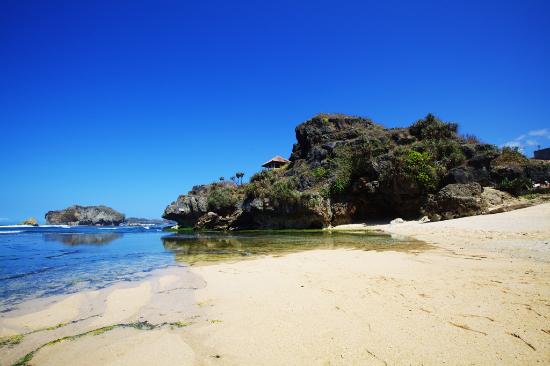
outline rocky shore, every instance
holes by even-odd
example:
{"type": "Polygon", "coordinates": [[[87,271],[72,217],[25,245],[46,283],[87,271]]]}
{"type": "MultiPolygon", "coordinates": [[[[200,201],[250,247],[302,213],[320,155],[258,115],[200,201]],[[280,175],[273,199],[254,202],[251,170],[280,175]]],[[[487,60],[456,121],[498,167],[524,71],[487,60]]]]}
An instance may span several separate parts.
{"type": "Polygon", "coordinates": [[[443,122],[431,114],[405,128],[386,128],[366,118],[334,114],[320,114],[296,127],[296,138],[289,164],[279,169],[264,170],[254,175],[249,183],[240,185],[226,181],[197,186],[166,207],[162,218],[175,221],[181,226],[199,229],[230,230],[268,228],[320,228],[365,221],[397,218],[416,219],[425,216],[434,221],[508,210],[528,206],[532,201],[521,200],[519,196],[530,193],[534,184],[550,180],[550,164],[542,161],[530,160],[514,149],[498,147],[480,142],[474,135],[460,136],[456,124],[443,122]]]}

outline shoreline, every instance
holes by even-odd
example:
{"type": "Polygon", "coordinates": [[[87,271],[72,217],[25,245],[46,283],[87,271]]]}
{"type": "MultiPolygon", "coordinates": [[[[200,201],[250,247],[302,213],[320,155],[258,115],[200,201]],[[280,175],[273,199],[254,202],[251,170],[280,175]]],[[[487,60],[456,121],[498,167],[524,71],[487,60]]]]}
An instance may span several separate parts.
{"type": "Polygon", "coordinates": [[[78,356],[80,365],[108,364],[113,365],[180,364],[221,365],[264,364],[270,365],[291,364],[428,364],[550,364],[550,253],[550,207],[549,203],[514,211],[425,224],[411,223],[340,228],[335,230],[381,230],[390,234],[411,237],[434,245],[426,250],[408,252],[386,251],[381,252],[344,249],[314,250],[277,256],[263,256],[249,260],[212,263],[206,266],[179,267],[160,270],[146,280],[115,285],[104,289],[51,298],[33,309],[30,303],[19,312],[0,314],[0,336],[5,337],[30,332],[13,345],[0,347],[0,365],[11,365],[42,345],[48,344],[32,354],[29,365],[71,365],[78,356]]]}

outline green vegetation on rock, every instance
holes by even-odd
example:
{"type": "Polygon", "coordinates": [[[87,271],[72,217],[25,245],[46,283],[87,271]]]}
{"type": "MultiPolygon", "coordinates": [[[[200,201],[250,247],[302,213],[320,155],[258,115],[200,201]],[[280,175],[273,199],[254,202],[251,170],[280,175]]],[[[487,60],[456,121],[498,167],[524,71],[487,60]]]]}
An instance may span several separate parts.
{"type": "MultiPolygon", "coordinates": [[[[510,148],[500,149],[493,145],[482,143],[473,135],[459,136],[457,124],[444,122],[431,113],[407,127],[387,129],[367,118],[337,114],[320,114],[295,127],[296,141],[289,159],[290,163],[279,169],[261,171],[253,175],[247,184],[213,184],[197,187],[166,208],[164,218],[177,221],[180,225],[211,229],[319,228],[370,219],[394,217],[413,218],[428,214],[447,218],[459,213],[465,215],[482,212],[464,207],[450,214],[450,206],[443,205],[444,199],[430,199],[451,184],[459,185],[443,192],[450,196],[461,193],[472,194],[480,189],[463,189],[460,185],[479,184],[480,188],[491,187],[507,191],[515,195],[532,192],[533,183],[550,179],[550,165],[529,160],[518,151],[510,148]]],[[[457,205],[464,205],[467,200],[456,199],[457,205]]],[[[231,180],[242,183],[240,174],[231,180]]]]}
{"type": "Polygon", "coordinates": [[[431,155],[427,152],[420,152],[413,150],[406,150],[403,155],[397,157],[398,171],[407,179],[413,182],[426,191],[434,191],[437,187],[439,179],[436,165],[431,155]]]}
{"type": "Polygon", "coordinates": [[[227,187],[216,187],[209,193],[207,201],[207,206],[209,211],[217,212],[226,213],[230,212],[235,209],[235,206],[238,202],[238,198],[235,193],[235,190],[227,187]]]}

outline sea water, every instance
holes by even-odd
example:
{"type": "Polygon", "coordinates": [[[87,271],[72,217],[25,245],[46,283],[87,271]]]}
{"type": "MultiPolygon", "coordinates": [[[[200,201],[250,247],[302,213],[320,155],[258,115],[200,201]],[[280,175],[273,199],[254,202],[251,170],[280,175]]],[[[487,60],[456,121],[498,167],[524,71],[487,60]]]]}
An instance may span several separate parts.
{"type": "Polygon", "coordinates": [[[210,232],[196,232],[174,233],[164,232],[162,226],[112,227],[29,226],[15,225],[11,226],[0,226],[0,312],[11,310],[25,300],[92,289],[102,288],[120,281],[133,281],[143,279],[154,270],[168,267],[193,265],[215,261],[240,260],[260,255],[281,255],[302,250],[344,248],[367,250],[414,250],[422,247],[422,243],[395,239],[386,235],[357,233],[334,233],[319,231],[263,231],[228,233],[210,232]]]}

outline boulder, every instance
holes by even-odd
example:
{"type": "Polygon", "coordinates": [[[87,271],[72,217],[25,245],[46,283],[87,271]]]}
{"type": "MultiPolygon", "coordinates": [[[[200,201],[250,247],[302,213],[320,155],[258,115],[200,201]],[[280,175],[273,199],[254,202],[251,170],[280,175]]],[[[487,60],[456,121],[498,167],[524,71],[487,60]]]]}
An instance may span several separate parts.
{"type": "Polygon", "coordinates": [[[466,184],[450,184],[444,187],[437,193],[429,196],[426,206],[425,211],[430,219],[437,215],[444,219],[451,219],[466,216],[477,215],[482,213],[484,207],[482,197],[483,189],[479,183],[470,183],[466,184]]]}
{"type": "Polygon", "coordinates": [[[419,221],[419,223],[429,223],[431,221],[429,217],[427,216],[423,216],[419,221]]]}
{"type": "Polygon", "coordinates": [[[491,184],[491,173],[489,169],[483,166],[476,168],[472,166],[459,166],[449,170],[443,179],[444,185],[459,183],[457,184],[464,184],[476,182],[483,186],[487,186],[491,184]]]}
{"type": "Polygon", "coordinates": [[[32,217],[30,217],[22,222],[21,221],[21,225],[25,225],[38,226],[38,222],[37,222],[36,218],[32,217]]]}
{"type": "Polygon", "coordinates": [[[105,226],[118,226],[125,220],[125,216],[111,208],[103,205],[97,206],[86,206],[74,205],[62,210],[50,211],[45,215],[46,222],[49,224],[60,225],[82,225],[105,226]]]}
{"type": "Polygon", "coordinates": [[[198,230],[231,230],[233,226],[242,214],[243,210],[238,210],[230,215],[226,216],[221,216],[213,212],[209,212],[199,218],[194,228],[198,230]]]}

